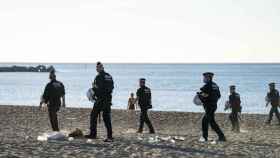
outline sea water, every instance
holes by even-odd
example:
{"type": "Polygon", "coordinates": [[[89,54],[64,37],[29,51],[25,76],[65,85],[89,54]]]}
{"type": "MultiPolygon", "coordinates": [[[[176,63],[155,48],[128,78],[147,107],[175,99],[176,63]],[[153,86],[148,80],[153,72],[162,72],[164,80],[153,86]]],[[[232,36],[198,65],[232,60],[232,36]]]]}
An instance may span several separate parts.
{"type": "MultiPolygon", "coordinates": [[[[105,70],[112,75],[115,82],[115,87],[113,95],[113,104],[112,108],[119,109],[126,109],[128,100],[130,93],[135,93],[138,87],[138,79],[143,77],[147,79],[147,86],[151,88],[152,92],[152,98],[153,110],[162,111],[174,111],[203,112],[203,107],[195,106],[192,101],[194,96],[203,85],[202,76],[202,72],[210,71],[215,73],[214,81],[219,85],[221,91],[222,97],[219,101],[218,111],[223,112],[225,100],[228,100],[229,90],[229,85],[233,84],[237,86],[237,92],[241,94],[243,112],[250,113],[267,113],[269,108],[265,108],[265,96],[268,90],[268,83],[273,82],[280,83],[280,64],[105,64],[105,70]]],[[[0,104],[5,105],[33,105],[38,106],[42,94],[46,84],[49,82],[48,73],[10,72],[6,73],[0,73],[0,104]]],[[[66,103],[68,107],[74,107],[91,108],[92,104],[88,100],[86,96],[86,91],[90,88],[96,74],[95,64],[51,64],[57,69],[57,80],[62,81],[66,89],[66,103]]],[[[22,65],[27,66],[35,66],[39,64],[14,64],[0,64],[0,66],[22,65]]],[[[280,88],[278,84],[276,88],[280,88]]]]}

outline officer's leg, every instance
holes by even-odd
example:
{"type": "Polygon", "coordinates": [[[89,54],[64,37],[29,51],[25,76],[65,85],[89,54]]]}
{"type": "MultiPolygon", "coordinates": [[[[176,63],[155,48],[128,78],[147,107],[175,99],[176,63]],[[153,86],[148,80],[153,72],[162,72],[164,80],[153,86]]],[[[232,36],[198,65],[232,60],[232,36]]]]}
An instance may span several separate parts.
{"type": "Polygon", "coordinates": [[[138,132],[141,133],[143,132],[144,120],[145,119],[144,116],[145,118],[144,114],[144,110],[141,110],[140,116],[140,120],[138,132]]]}
{"type": "Polygon", "coordinates": [[[97,119],[100,112],[101,111],[97,108],[93,107],[90,117],[90,136],[95,137],[97,136],[97,119]]]}
{"type": "Polygon", "coordinates": [[[144,113],[144,121],[147,125],[149,128],[149,132],[151,133],[155,133],[154,129],[150,120],[148,116],[147,109],[144,113]]]}
{"type": "Polygon", "coordinates": [[[274,110],[272,106],[269,113],[269,119],[268,117],[267,123],[271,123],[271,122],[273,115],[274,110]]]}
{"type": "Polygon", "coordinates": [[[235,129],[233,129],[237,132],[239,132],[239,126],[238,113],[237,112],[233,112],[233,118],[235,129]]]}
{"type": "Polygon", "coordinates": [[[232,112],[229,116],[230,122],[231,120],[232,128],[232,132],[235,128],[235,125],[233,117],[233,113],[232,112]]]}
{"type": "Polygon", "coordinates": [[[207,111],[207,109],[202,120],[202,128],[203,136],[206,141],[208,140],[208,133],[209,121],[207,111]]]}
{"type": "Polygon", "coordinates": [[[59,131],[58,123],[57,114],[57,110],[55,109],[50,108],[48,109],[50,122],[52,127],[53,131],[59,131]]]}
{"type": "Polygon", "coordinates": [[[240,126],[239,122],[238,113],[236,113],[236,131],[239,132],[240,132],[240,126]]]}
{"type": "Polygon", "coordinates": [[[109,106],[107,107],[103,110],[103,119],[105,126],[107,130],[107,137],[108,139],[112,139],[112,131],[111,116],[111,107],[109,106]]]}
{"type": "Polygon", "coordinates": [[[224,140],[225,138],[224,134],[223,133],[218,125],[215,120],[215,110],[217,109],[211,109],[209,112],[209,122],[211,127],[217,134],[220,140],[224,140]]]}
{"type": "Polygon", "coordinates": [[[275,107],[275,113],[277,118],[279,122],[280,125],[280,117],[278,107],[275,107]]]}

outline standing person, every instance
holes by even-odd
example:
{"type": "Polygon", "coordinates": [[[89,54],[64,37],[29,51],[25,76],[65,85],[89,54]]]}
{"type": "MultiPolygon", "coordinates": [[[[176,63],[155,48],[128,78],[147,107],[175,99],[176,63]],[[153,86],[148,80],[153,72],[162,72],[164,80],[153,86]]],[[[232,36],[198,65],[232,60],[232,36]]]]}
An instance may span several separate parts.
{"type": "Polygon", "coordinates": [[[140,87],[137,91],[137,97],[135,102],[139,101],[138,102],[138,106],[139,105],[141,110],[140,119],[139,129],[138,129],[137,133],[142,133],[143,131],[143,127],[145,122],[149,128],[149,133],[154,135],[155,131],[151,122],[149,119],[148,114],[148,110],[152,108],[151,97],[151,92],[150,88],[149,88],[145,85],[145,81],[147,81],[143,78],[142,77],[139,81],[139,85],[140,87]]]}
{"type": "Polygon", "coordinates": [[[228,109],[229,107],[232,110],[230,116],[229,114],[229,118],[232,124],[232,131],[238,132],[238,133],[240,132],[239,117],[239,112],[240,114],[242,109],[241,104],[240,96],[236,91],[236,86],[232,85],[231,84],[230,88],[229,105],[228,109]]]}
{"type": "Polygon", "coordinates": [[[107,139],[103,140],[106,142],[112,142],[113,140],[112,134],[111,113],[112,97],[112,93],[114,88],[114,84],[112,76],[108,73],[107,74],[104,70],[103,64],[101,62],[97,62],[96,69],[98,73],[94,81],[94,88],[93,88],[95,95],[96,100],[93,107],[91,114],[90,121],[90,134],[85,136],[87,138],[92,139],[96,139],[97,137],[97,121],[98,115],[102,112],[103,119],[105,126],[107,130],[107,139]]]}
{"type": "Polygon", "coordinates": [[[203,137],[201,137],[199,141],[201,142],[205,142],[208,141],[208,128],[210,123],[211,128],[216,132],[219,138],[218,141],[226,141],[226,139],[222,131],[215,121],[215,112],[217,108],[217,103],[220,97],[221,97],[218,85],[217,84],[213,82],[213,78],[214,74],[211,72],[202,73],[204,77],[203,80],[205,84],[200,90],[202,91],[200,92],[198,92],[199,97],[201,100],[202,101],[205,112],[205,114],[202,121],[202,125],[203,137]]]}
{"type": "Polygon", "coordinates": [[[62,104],[62,107],[66,107],[65,102],[65,90],[64,86],[62,82],[56,80],[56,77],[54,69],[53,71],[51,71],[49,76],[50,82],[46,85],[42,98],[40,105],[40,109],[41,108],[43,103],[46,103],[48,107],[49,118],[53,131],[59,131],[57,115],[57,114],[62,104]]]}
{"type": "Polygon", "coordinates": [[[127,109],[130,110],[136,110],[137,109],[136,102],[136,98],[134,98],[134,93],[132,93],[131,92],[130,97],[128,100],[128,105],[127,109]]]}
{"type": "Polygon", "coordinates": [[[279,122],[280,125],[280,117],[278,109],[279,103],[279,93],[277,89],[275,87],[275,83],[270,83],[269,86],[270,91],[267,94],[266,99],[267,103],[266,105],[267,107],[270,102],[271,105],[271,109],[269,115],[269,117],[266,123],[269,124],[270,124],[274,113],[275,113],[277,118],[279,122]]]}

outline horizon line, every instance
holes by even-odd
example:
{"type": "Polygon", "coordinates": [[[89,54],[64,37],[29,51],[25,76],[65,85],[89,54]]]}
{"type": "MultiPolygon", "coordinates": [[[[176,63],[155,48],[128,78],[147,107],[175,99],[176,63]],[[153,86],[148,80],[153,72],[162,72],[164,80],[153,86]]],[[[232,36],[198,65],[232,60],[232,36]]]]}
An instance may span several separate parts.
{"type": "MultiPolygon", "coordinates": [[[[108,64],[156,64],[175,64],[173,65],[180,64],[265,64],[280,64],[280,60],[279,62],[104,62],[100,61],[103,63],[108,64]]],[[[10,62],[0,62],[0,64],[97,64],[95,63],[99,61],[93,62],[12,62],[8,61],[10,62]]]]}

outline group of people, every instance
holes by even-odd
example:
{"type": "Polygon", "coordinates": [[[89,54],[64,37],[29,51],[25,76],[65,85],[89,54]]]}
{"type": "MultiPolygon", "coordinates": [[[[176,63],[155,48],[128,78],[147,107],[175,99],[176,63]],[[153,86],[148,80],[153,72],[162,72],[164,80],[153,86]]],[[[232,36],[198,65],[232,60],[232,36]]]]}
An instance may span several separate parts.
{"type": "MultiPolygon", "coordinates": [[[[107,132],[107,138],[103,141],[108,142],[113,142],[113,136],[111,118],[112,94],[114,87],[114,82],[112,77],[109,73],[105,72],[103,64],[101,62],[97,62],[96,66],[96,70],[98,73],[94,80],[92,88],[94,104],[90,117],[90,133],[84,137],[91,139],[97,139],[97,120],[100,113],[102,112],[103,119],[107,132]]],[[[219,86],[213,81],[214,73],[210,72],[203,73],[203,79],[204,85],[197,94],[203,105],[205,112],[202,121],[202,136],[199,140],[200,142],[204,142],[208,141],[208,132],[209,124],[218,136],[218,141],[226,141],[226,137],[215,120],[215,113],[217,109],[217,103],[221,96],[219,86]]],[[[65,108],[65,89],[63,83],[56,80],[55,71],[51,71],[49,77],[50,81],[46,86],[41,100],[40,107],[43,103],[47,104],[50,121],[53,131],[59,131],[57,116],[57,113],[61,106],[65,108]]],[[[136,93],[136,99],[132,92],[128,102],[128,109],[131,110],[136,109],[138,104],[141,112],[139,127],[137,132],[142,134],[144,123],[146,123],[149,129],[149,133],[154,134],[155,130],[148,116],[148,110],[152,108],[151,93],[151,89],[146,86],[146,78],[139,78],[139,88],[136,93]]],[[[240,95],[236,92],[236,88],[233,84],[230,88],[230,94],[228,103],[226,105],[225,110],[231,109],[231,113],[229,117],[232,123],[233,131],[239,132],[240,130],[239,119],[242,107],[241,104],[240,95]]],[[[270,123],[274,112],[275,112],[280,124],[280,117],[278,109],[279,103],[279,93],[275,88],[275,83],[270,83],[270,93],[269,91],[266,98],[267,106],[270,102],[272,106],[267,123],[270,123]]]]}

